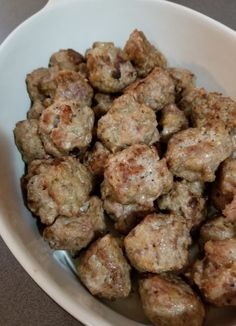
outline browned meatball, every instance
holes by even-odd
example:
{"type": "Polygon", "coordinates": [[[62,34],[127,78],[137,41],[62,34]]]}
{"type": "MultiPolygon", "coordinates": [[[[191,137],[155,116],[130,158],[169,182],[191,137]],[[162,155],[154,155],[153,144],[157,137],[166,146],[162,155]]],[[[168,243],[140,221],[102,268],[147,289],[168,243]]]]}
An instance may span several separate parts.
{"type": "Polygon", "coordinates": [[[184,218],[181,215],[171,214],[166,215],[162,214],[150,214],[127,235],[124,241],[126,253],[132,266],[141,272],[146,272],[159,273],[169,271],[182,269],[188,262],[188,248],[191,243],[191,239],[187,225],[184,218]]]}
{"type": "Polygon", "coordinates": [[[126,234],[144,217],[154,211],[154,209],[153,205],[148,206],[136,204],[130,204],[124,205],[117,202],[111,201],[108,196],[104,201],[104,206],[103,204],[104,209],[111,219],[115,222],[114,226],[116,230],[122,233],[126,234]]]}
{"type": "Polygon", "coordinates": [[[127,94],[119,97],[113,103],[108,113],[102,117],[98,122],[97,135],[99,139],[103,142],[105,146],[113,152],[116,152],[133,144],[143,143],[144,144],[151,145],[159,140],[159,133],[157,129],[157,122],[155,114],[152,109],[143,104],[139,104],[132,95],[127,94]]]}
{"type": "Polygon", "coordinates": [[[64,70],[58,73],[52,78],[43,78],[40,82],[40,90],[44,93],[47,98],[47,107],[55,101],[72,101],[76,102],[79,106],[88,106],[90,107],[92,103],[93,91],[92,87],[88,83],[88,81],[79,73],[74,71],[64,70]]]}
{"type": "Polygon", "coordinates": [[[173,80],[175,84],[175,89],[178,102],[181,98],[184,91],[185,92],[190,89],[194,87],[194,74],[190,71],[186,69],[179,68],[173,67],[174,68],[169,68],[168,71],[173,80]]]}
{"type": "Polygon", "coordinates": [[[58,101],[53,104],[43,111],[39,121],[39,132],[45,148],[46,152],[56,157],[60,157],[69,153],[75,149],[84,150],[90,143],[92,139],[92,131],[94,123],[94,114],[91,108],[84,106],[78,106],[76,102],[69,101],[65,102],[58,101]]]}
{"type": "Polygon", "coordinates": [[[45,228],[43,233],[44,239],[48,241],[50,246],[55,249],[59,249],[68,250],[75,252],[80,250],[85,247],[97,236],[105,231],[106,227],[102,205],[101,200],[97,197],[91,197],[91,199],[82,206],[76,216],[71,217],[61,216],[57,217],[56,221],[52,225],[45,228]]]}
{"type": "Polygon", "coordinates": [[[213,219],[214,220],[209,221],[202,226],[200,232],[200,237],[201,243],[204,243],[210,240],[214,241],[228,239],[236,237],[236,225],[234,224],[229,222],[225,217],[221,216],[218,217],[213,219]]]}
{"type": "Polygon", "coordinates": [[[86,167],[81,164],[77,159],[70,157],[65,157],[60,159],[36,160],[30,163],[26,180],[28,180],[27,187],[27,201],[29,209],[39,217],[42,223],[49,225],[53,223],[57,216],[62,215],[68,217],[72,217],[76,215],[80,212],[80,207],[88,200],[88,196],[92,188],[92,179],[90,174],[86,167]]]}
{"type": "Polygon", "coordinates": [[[102,143],[98,142],[96,142],[91,150],[92,151],[88,151],[85,153],[84,162],[84,163],[88,168],[93,175],[103,175],[106,163],[107,160],[110,153],[110,151],[106,148],[104,147],[102,143]]]}
{"type": "Polygon", "coordinates": [[[94,97],[95,102],[97,103],[93,109],[96,116],[99,118],[107,113],[111,107],[113,101],[115,97],[109,94],[97,93],[96,93],[94,97]]]}
{"type": "Polygon", "coordinates": [[[229,305],[236,306],[236,238],[232,239],[228,239],[217,241],[208,241],[205,245],[205,258],[202,260],[195,263],[192,270],[192,277],[205,297],[207,301],[217,306],[225,306],[229,305]]]}
{"type": "Polygon", "coordinates": [[[169,211],[177,213],[183,216],[186,220],[187,225],[190,229],[196,227],[204,220],[206,213],[206,202],[203,196],[204,187],[203,183],[199,182],[189,182],[185,180],[174,182],[173,186],[171,190],[168,194],[161,196],[158,200],[158,205],[160,209],[169,211]]]}
{"type": "Polygon", "coordinates": [[[115,47],[113,43],[109,42],[95,42],[92,48],[87,51],[86,56],[87,61],[87,65],[89,72],[89,79],[92,86],[96,88],[100,91],[106,93],[115,93],[120,91],[124,88],[130,84],[136,79],[137,75],[136,71],[132,65],[131,62],[126,59],[123,52],[118,48],[115,47]]]}
{"type": "Polygon", "coordinates": [[[168,144],[168,148],[166,154],[167,163],[172,173],[189,181],[195,181],[212,182],[215,178],[215,172],[222,161],[223,161],[230,156],[233,150],[233,145],[230,137],[226,129],[221,125],[214,124],[216,125],[199,128],[190,128],[179,132],[172,136],[168,144]]]}
{"type": "Polygon", "coordinates": [[[170,104],[161,110],[161,118],[159,123],[162,128],[161,133],[160,131],[161,141],[166,142],[172,137],[172,135],[181,130],[187,129],[188,127],[188,121],[183,111],[182,111],[174,104],[170,104]]]}
{"type": "Polygon", "coordinates": [[[38,119],[45,107],[48,106],[48,97],[41,88],[41,85],[42,81],[49,81],[53,79],[58,72],[59,71],[55,68],[39,68],[29,73],[31,74],[27,74],[26,80],[27,88],[32,104],[26,116],[30,119],[38,119]]]}
{"type": "Polygon", "coordinates": [[[161,68],[154,68],[152,72],[145,78],[136,82],[125,90],[125,92],[133,95],[137,100],[140,104],[145,104],[151,108],[156,111],[163,109],[166,105],[174,103],[175,99],[175,86],[173,81],[168,72],[161,68]]]}
{"type": "Polygon", "coordinates": [[[142,31],[135,30],[131,34],[124,48],[125,53],[129,59],[133,64],[138,73],[138,76],[145,77],[153,68],[157,66],[162,67],[166,67],[166,60],[163,54],[154,46],[150,43],[142,31]]]}
{"type": "Polygon", "coordinates": [[[77,268],[79,276],[82,282],[93,295],[108,299],[113,299],[124,298],[128,296],[131,290],[130,267],[124,256],[121,248],[117,239],[109,234],[93,243],[80,258],[79,263],[77,268]]]}
{"type": "MultiPolygon", "coordinates": [[[[192,88],[185,94],[180,104],[182,109],[186,111],[191,115],[191,119],[194,126],[199,127],[206,126],[210,123],[220,121],[223,123],[233,138],[235,138],[236,138],[236,102],[229,97],[225,97],[218,93],[208,92],[203,88],[192,88]]],[[[233,139],[235,143],[235,149],[236,145],[235,139],[233,139]]]]}
{"type": "Polygon", "coordinates": [[[175,275],[167,274],[160,275],[150,275],[144,278],[139,281],[139,291],[144,311],[146,315],[154,325],[159,326],[202,326],[205,315],[205,311],[204,306],[200,299],[193,291],[190,286],[185,283],[181,278],[175,275]]]}
{"type": "Polygon", "coordinates": [[[122,151],[112,155],[108,159],[104,174],[104,182],[102,190],[102,196],[104,200],[107,197],[122,204],[129,204],[152,205],[153,201],[158,198],[161,194],[166,193],[171,189],[173,181],[172,175],[167,168],[165,158],[160,161],[156,150],[154,147],[150,147],[146,145],[133,145],[122,151]]]}
{"type": "Polygon", "coordinates": [[[82,55],[78,52],[72,49],[62,49],[52,54],[49,61],[49,66],[52,67],[57,67],[59,71],[60,70],[65,70],[80,71],[80,66],[84,61],[84,59],[82,55]]]}
{"type": "Polygon", "coordinates": [[[40,159],[48,157],[45,151],[41,140],[39,136],[38,129],[38,120],[34,119],[29,119],[27,120],[21,121],[17,123],[15,128],[14,131],[15,141],[18,148],[22,155],[23,160],[27,163],[35,159],[40,159]]]}
{"type": "Polygon", "coordinates": [[[236,201],[235,203],[236,195],[236,159],[230,158],[221,164],[219,171],[218,171],[216,180],[214,184],[212,184],[212,189],[211,196],[213,203],[218,209],[223,210],[224,215],[232,222],[236,222],[236,201]]]}
{"type": "Polygon", "coordinates": [[[30,97],[32,101],[38,100],[43,101],[45,98],[44,94],[40,91],[40,86],[39,88],[40,83],[43,78],[49,78],[51,75],[52,70],[47,68],[40,68],[33,70],[31,73],[27,74],[26,79],[27,89],[30,97]]]}

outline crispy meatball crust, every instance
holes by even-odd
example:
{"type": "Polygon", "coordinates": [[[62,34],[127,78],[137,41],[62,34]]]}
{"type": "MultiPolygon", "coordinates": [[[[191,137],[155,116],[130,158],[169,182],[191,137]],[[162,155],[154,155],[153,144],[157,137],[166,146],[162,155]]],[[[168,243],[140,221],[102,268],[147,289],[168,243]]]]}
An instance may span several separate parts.
{"type": "Polygon", "coordinates": [[[192,277],[207,301],[217,306],[227,306],[229,305],[236,306],[236,238],[232,239],[228,239],[217,241],[208,241],[205,245],[205,258],[202,260],[195,263],[192,270],[192,277]]]}
{"type": "Polygon", "coordinates": [[[28,163],[35,159],[42,159],[47,157],[47,155],[44,148],[38,132],[38,120],[34,119],[27,119],[29,120],[19,121],[16,125],[16,126],[14,130],[15,141],[18,148],[22,155],[22,157],[25,163],[28,163]]]}
{"type": "Polygon", "coordinates": [[[144,278],[139,281],[139,291],[144,311],[146,315],[155,326],[202,326],[205,315],[205,311],[204,306],[200,299],[193,291],[190,286],[185,283],[181,278],[175,275],[167,274],[160,275],[150,275],[144,278]]]}
{"type": "Polygon", "coordinates": [[[70,217],[58,216],[56,220],[52,225],[45,228],[43,234],[44,239],[49,242],[50,247],[54,249],[61,249],[76,252],[84,248],[96,237],[101,234],[106,230],[106,226],[104,218],[104,214],[101,200],[97,197],[91,197],[91,199],[82,206],[76,216],[70,217]]]}
{"type": "Polygon", "coordinates": [[[151,145],[159,140],[159,133],[157,129],[157,122],[155,114],[152,109],[143,104],[139,104],[132,95],[127,94],[119,97],[113,103],[108,113],[101,118],[98,122],[97,137],[103,142],[105,146],[113,152],[116,152],[129,146],[135,144],[143,143],[144,144],[151,145]]]}
{"type": "Polygon", "coordinates": [[[109,42],[95,42],[92,48],[87,51],[86,55],[88,71],[89,71],[89,79],[92,86],[102,92],[107,93],[113,93],[120,92],[124,88],[130,84],[136,79],[137,75],[136,71],[132,65],[131,62],[126,59],[124,53],[119,49],[115,47],[113,43],[109,42]]]}
{"type": "Polygon", "coordinates": [[[39,68],[34,70],[26,76],[26,81],[28,93],[32,101],[39,100],[41,101],[44,100],[45,96],[43,94],[40,90],[40,83],[43,78],[49,78],[50,74],[50,72],[53,70],[46,68],[39,68]]]}
{"type": "Polygon", "coordinates": [[[162,273],[163,272],[182,269],[188,262],[188,248],[191,243],[191,240],[188,228],[184,218],[180,215],[170,214],[166,215],[162,214],[151,214],[144,218],[144,220],[133,229],[126,237],[124,241],[126,253],[132,266],[136,268],[138,271],[143,272],[162,273]]]}
{"type": "Polygon", "coordinates": [[[92,189],[92,179],[91,175],[85,166],[82,165],[77,159],[70,157],[64,157],[60,159],[36,160],[31,162],[28,169],[28,173],[25,178],[27,181],[27,201],[29,209],[38,216],[43,224],[49,225],[53,223],[57,216],[62,215],[62,216],[71,217],[76,216],[80,211],[80,207],[88,200],[88,196],[92,189]]]}
{"type": "Polygon", "coordinates": [[[163,109],[166,105],[171,104],[175,102],[175,85],[172,79],[166,70],[159,68],[154,68],[150,74],[147,77],[136,82],[125,90],[125,93],[131,94],[136,98],[139,103],[144,104],[156,111],[163,109]]]}
{"type": "Polygon", "coordinates": [[[103,176],[104,171],[106,164],[106,162],[110,154],[110,151],[100,142],[96,142],[91,150],[86,152],[84,158],[84,163],[88,168],[93,175],[98,175],[103,176]]]}
{"type": "Polygon", "coordinates": [[[236,237],[236,225],[232,223],[229,222],[225,217],[221,216],[219,216],[210,221],[209,221],[202,226],[200,232],[200,239],[201,243],[205,243],[210,240],[215,241],[228,239],[236,237]]]}
{"type": "Polygon", "coordinates": [[[92,139],[92,133],[94,122],[94,114],[91,108],[84,106],[85,107],[78,106],[76,102],[69,101],[65,102],[58,101],[43,111],[39,121],[39,132],[45,148],[46,152],[56,157],[60,157],[68,154],[75,149],[83,150],[88,147],[92,139]]]}
{"type": "Polygon", "coordinates": [[[185,179],[189,181],[196,181],[211,182],[215,180],[215,172],[222,161],[223,161],[232,154],[233,148],[231,138],[225,128],[220,124],[207,127],[198,128],[190,128],[179,132],[172,136],[168,144],[166,155],[167,163],[172,173],[177,176],[185,179]]]}
{"type": "Polygon", "coordinates": [[[161,194],[166,193],[171,189],[173,181],[172,175],[167,168],[165,158],[160,161],[156,150],[154,147],[150,147],[146,145],[133,145],[122,151],[112,155],[108,159],[104,174],[104,183],[102,187],[102,198],[104,199],[109,196],[113,200],[123,204],[137,204],[150,206],[161,194]]]}
{"type": "Polygon", "coordinates": [[[161,118],[159,123],[162,129],[160,134],[161,138],[161,141],[166,142],[176,133],[180,131],[188,128],[188,120],[185,115],[184,112],[179,109],[178,108],[175,104],[170,104],[161,110],[161,118]]]}
{"type": "Polygon", "coordinates": [[[52,67],[57,67],[59,71],[60,70],[65,70],[80,71],[80,66],[84,61],[84,59],[82,55],[78,52],[72,49],[62,49],[52,54],[49,61],[49,66],[52,67]]]}
{"type": "Polygon", "coordinates": [[[117,231],[121,233],[126,234],[143,218],[149,214],[154,211],[154,209],[153,205],[147,206],[135,204],[130,204],[124,205],[117,202],[111,201],[109,197],[104,200],[104,204],[103,205],[104,209],[111,219],[115,222],[114,226],[117,231]]]}
{"type": "Polygon", "coordinates": [[[219,210],[223,210],[224,215],[230,220],[228,221],[236,222],[236,205],[235,201],[236,195],[236,159],[230,158],[222,163],[217,173],[217,177],[215,182],[212,186],[211,197],[213,203],[219,210]]]}
{"type": "Polygon", "coordinates": [[[135,30],[131,34],[124,48],[124,52],[128,58],[133,64],[137,72],[139,77],[144,77],[155,67],[166,67],[166,60],[163,54],[154,46],[150,43],[142,31],[135,30]]]}
{"type": "Polygon", "coordinates": [[[174,182],[173,186],[170,192],[162,196],[158,200],[158,205],[161,210],[167,210],[182,215],[186,220],[186,222],[190,229],[195,228],[205,219],[206,213],[206,201],[203,197],[204,185],[200,182],[189,182],[185,180],[174,182]]]}
{"type": "Polygon", "coordinates": [[[101,297],[101,298],[112,299],[124,298],[128,296],[131,290],[130,267],[124,256],[118,240],[109,234],[99,239],[91,245],[80,258],[78,266],[78,274],[82,282],[92,294],[101,297]]]}

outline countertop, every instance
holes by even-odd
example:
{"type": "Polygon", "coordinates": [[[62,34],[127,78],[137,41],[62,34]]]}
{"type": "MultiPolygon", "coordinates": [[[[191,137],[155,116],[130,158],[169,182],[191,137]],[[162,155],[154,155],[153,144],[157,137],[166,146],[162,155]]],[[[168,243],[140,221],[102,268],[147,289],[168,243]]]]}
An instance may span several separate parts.
{"type": "MultiPolygon", "coordinates": [[[[0,308],[0,326],[81,326],[82,324],[77,321],[66,312],[59,306],[42,290],[38,286],[24,270],[11,253],[4,243],[0,238],[0,308]]],[[[46,4],[47,0],[0,0],[0,43],[4,40],[11,31],[24,20],[36,12],[46,4]]],[[[219,21],[236,30],[236,4],[235,0],[181,0],[177,1],[172,1],[192,8],[201,12],[219,21]]]]}

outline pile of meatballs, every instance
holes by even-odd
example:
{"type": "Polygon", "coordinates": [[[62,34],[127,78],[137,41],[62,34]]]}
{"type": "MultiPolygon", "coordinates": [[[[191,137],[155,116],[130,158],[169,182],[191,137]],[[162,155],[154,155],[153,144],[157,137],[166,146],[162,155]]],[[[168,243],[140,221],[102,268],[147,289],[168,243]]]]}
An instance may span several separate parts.
{"type": "Polygon", "coordinates": [[[155,326],[197,326],[203,324],[205,316],[204,302],[219,306],[236,305],[236,104],[231,98],[194,86],[194,75],[186,69],[169,67],[163,54],[149,42],[143,32],[134,29],[122,50],[110,42],[97,42],[83,55],[71,49],[60,50],[51,56],[48,68],[39,68],[27,75],[26,80],[28,92],[32,103],[25,120],[17,123],[14,131],[15,141],[26,165],[26,172],[22,179],[22,187],[28,207],[43,226],[43,236],[52,248],[67,250],[78,257],[78,274],[81,281],[92,294],[101,298],[110,299],[127,298],[131,292],[133,275],[138,274],[138,288],[144,312],[155,326]],[[197,257],[189,259],[192,245],[199,247],[197,257]]]}

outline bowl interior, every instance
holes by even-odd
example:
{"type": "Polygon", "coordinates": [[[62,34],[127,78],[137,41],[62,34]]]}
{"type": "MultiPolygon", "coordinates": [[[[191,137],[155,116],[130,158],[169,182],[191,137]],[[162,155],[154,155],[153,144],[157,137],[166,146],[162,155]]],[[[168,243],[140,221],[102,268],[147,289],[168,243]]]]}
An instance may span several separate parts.
{"type": "MultiPolygon", "coordinates": [[[[111,0],[60,0],[54,6],[44,9],[19,27],[4,43],[0,49],[0,96],[1,100],[0,121],[0,178],[1,182],[0,193],[0,231],[3,238],[18,260],[39,285],[56,301],[69,312],[87,325],[125,325],[129,326],[147,323],[135,298],[128,302],[117,302],[108,305],[92,297],[80,284],[67,256],[64,252],[53,252],[41,238],[35,221],[24,206],[20,189],[20,178],[24,171],[24,166],[14,143],[12,131],[17,121],[25,119],[26,113],[30,105],[24,81],[27,73],[38,67],[47,66],[50,55],[61,48],[73,48],[83,53],[95,41],[113,41],[119,46],[123,46],[131,31],[136,28],[142,30],[153,43],[158,46],[168,59],[169,65],[188,68],[197,75],[197,85],[205,87],[210,90],[219,91],[236,98],[236,85],[235,81],[236,71],[235,59],[236,47],[236,33],[218,23],[204,16],[182,7],[165,1],[143,0],[120,0],[119,2],[111,0]]],[[[235,309],[229,309],[213,311],[209,314],[207,325],[236,325],[235,309]]]]}

